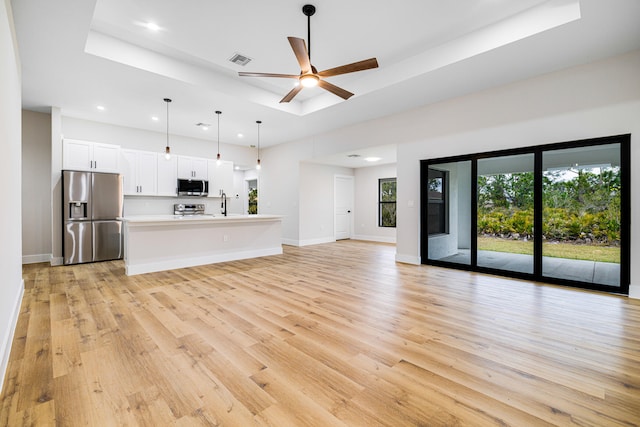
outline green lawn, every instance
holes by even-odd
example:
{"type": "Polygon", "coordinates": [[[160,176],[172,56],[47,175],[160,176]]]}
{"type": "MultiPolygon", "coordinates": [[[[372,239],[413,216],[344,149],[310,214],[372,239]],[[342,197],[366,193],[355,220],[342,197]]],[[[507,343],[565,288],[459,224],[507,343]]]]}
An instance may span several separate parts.
{"type": "MultiPolygon", "coordinates": [[[[616,263],[620,263],[620,248],[594,245],[562,243],[544,243],[543,244],[543,256],[562,258],[616,263]]],[[[525,241],[478,236],[478,250],[482,250],[511,253],[533,255],[533,241],[523,242],[525,241]]]]}

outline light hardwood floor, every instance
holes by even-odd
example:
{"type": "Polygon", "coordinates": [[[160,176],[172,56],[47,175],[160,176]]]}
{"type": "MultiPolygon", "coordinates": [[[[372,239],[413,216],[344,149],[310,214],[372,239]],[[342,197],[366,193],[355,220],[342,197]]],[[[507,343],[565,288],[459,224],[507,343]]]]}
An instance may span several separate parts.
{"type": "Polygon", "coordinates": [[[284,255],[127,277],[121,261],[52,268],[44,264],[24,266],[25,293],[1,400],[0,425],[118,426],[209,425],[242,426],[419,426],[484,425],[534,426],[541,425],[628,426],[640,423],[640,302],[621,297],[439,268],[394,263],[394,246],[354,241],[299,248],[285,247],[284,255]]]}

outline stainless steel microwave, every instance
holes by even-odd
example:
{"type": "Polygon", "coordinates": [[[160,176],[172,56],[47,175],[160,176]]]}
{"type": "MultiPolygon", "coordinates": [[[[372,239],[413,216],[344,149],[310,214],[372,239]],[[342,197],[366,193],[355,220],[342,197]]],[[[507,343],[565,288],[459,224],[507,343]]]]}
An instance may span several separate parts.
{"type": "Polygon", "coordinates": [[[207,180],[183,179],[178,179],[177,184],[178,196],[189,196],[204,197],[208,195],[208,184],[209,184],[207,180]]]}

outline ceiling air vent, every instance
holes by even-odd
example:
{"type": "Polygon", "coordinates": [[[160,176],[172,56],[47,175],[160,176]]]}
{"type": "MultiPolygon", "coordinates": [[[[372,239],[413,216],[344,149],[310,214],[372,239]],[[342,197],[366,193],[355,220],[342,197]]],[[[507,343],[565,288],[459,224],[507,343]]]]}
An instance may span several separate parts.
{"type": "Polygon", "coordinates": [[[237,53],[235,53],[230,59],[229,57],[229,61],[235,64],[242,66],[246,66],[251,60],[252,59],[244,55],[237,53]]]}
{"type": "Polygon", "coordinates": [[[348,155],[347,156],[347,157],[352,158],[357,158],[362,156],[358,154],[350,154],[348,155]]]}

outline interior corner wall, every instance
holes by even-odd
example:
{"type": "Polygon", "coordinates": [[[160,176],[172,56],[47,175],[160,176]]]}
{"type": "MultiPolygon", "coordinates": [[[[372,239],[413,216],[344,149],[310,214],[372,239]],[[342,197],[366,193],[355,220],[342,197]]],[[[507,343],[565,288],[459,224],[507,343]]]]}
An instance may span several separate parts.
{"type": "Polygon", "coordinates": [[[10,209],[0,209],[0,270],[2,277],[0,284],[0,391],[4,382],[14,333],[24,290],[22,272],[21,204],[17,202],[21,199],[21,84],[19,56],[13,21],[10,0],[0,1],[0,94],[0,144],[2,151],[0,158],[0,182],[5,183],[0,191],[1,199],[12,204],[10,209]]]}
{"type": "Polygon", "coordinates": [[[335,242],[334,222],[335,218],[334,199],[334,183],[336,175],[345,176],[354,176],[353,169],[349,168],[302,162],[300,166],[299,184],[301,189],[300,194],[299,225],[300,231],[299,246],[314,244],[335,242]]]}
{"type": "MultiPolygon", "coordinates": [[[[420,180],[420,159],[437,158],[622,134],[631,134],[631,188],[634,195],[640,187],[640,120],[640,50],[628,54],[589,64],[564,70],[421,108],[394,120],[399,129],[412,126],[411,132],[403,135],[404,143],[398,144],[398,223],[397,260],[420,263],[420,214],[419,210],[420,180]]],[[[640,197],[631,198],[631,259],[637,258],[640,253],[640,197]]],[[[640,265],[632,262],[630,296],[640,298],[640,265]]]]}
{"type": "Polygon", "coordinates": [[[385,165],[355,168],[354,224],[354,239],[390,243],[396,243],[396,228],[390,227],[378,227],[379,179],[397,177],[397,167],[395,163],[385,165]]]}
{"type": "Polygon", "coordinates": [[[42,262],[49,262],[52,254],[51,235],[51,198],[52,194],[49,187],[51,172],[51,114],[22,110],[22,223],[26,226],[22,227],[22,264],[42,262]]]}
{"type": "Polygon", "coordinates": [[[310,151],[307,140],[281,144],[263,150],[261,156],[261,163],[262,167],[258,174],[258,210],[260,214],[282,215],[282,243],[294,246],[300,246],[300,234],[299,223],[300,217],[299,204],[301,188],[299,184],[300,166],[301,159],[310,158],[310,151]]]}

